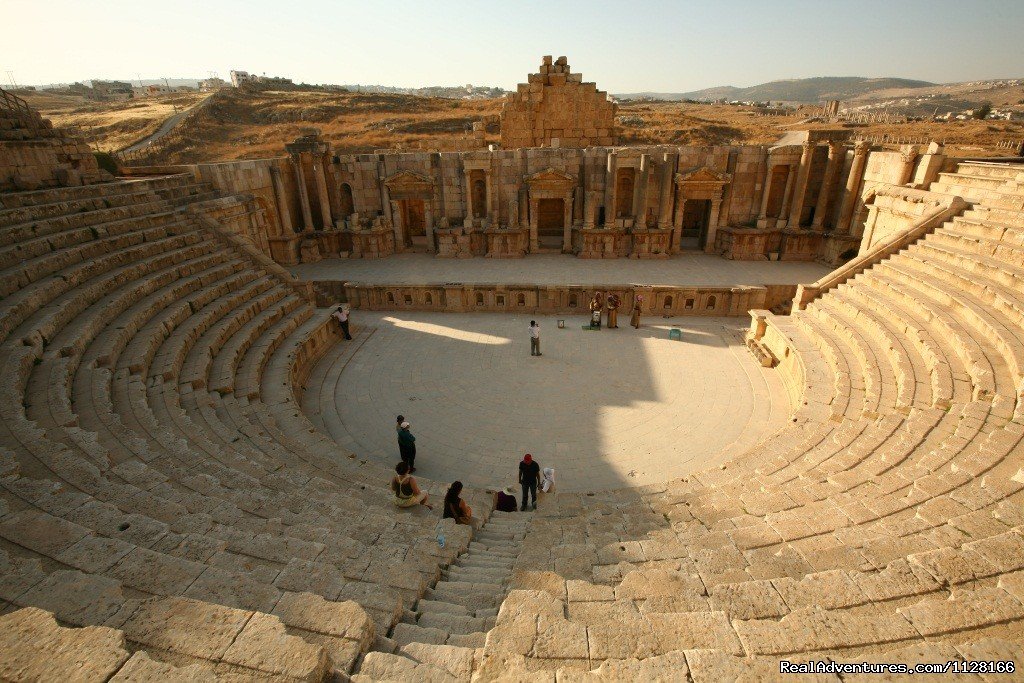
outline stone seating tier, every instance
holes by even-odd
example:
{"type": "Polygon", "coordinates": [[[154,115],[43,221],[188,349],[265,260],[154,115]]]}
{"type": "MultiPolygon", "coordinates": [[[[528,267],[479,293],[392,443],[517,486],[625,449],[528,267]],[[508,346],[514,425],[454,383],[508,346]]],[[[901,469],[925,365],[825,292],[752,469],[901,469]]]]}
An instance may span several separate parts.
{"type": "MultiPolygon", "coordinates": [[[[300,387],[320,352],[335,340],[332,326],[288,282],[176,205],[207,196],[186,178],[161,178],[159,187],[107,185],[92,196],[83,187],[0,200],[0,268],[20,283],[0,301],[0,431],[0,605],[6,638],[0,638],[4,677],[30,677],[48,644],[79,657],[53,660],[54,671],[86,662],[99,677],[244,675],[317,680],[337,674],[364,680],[558,679],[777,677],[779,657],[916,662],[978,659],[1024,661],[1024,323],[1023,206],[1017,206],[1016,171],[969,164],[935,183],[945,189],[969,188],[972,209],[786,318],[759,312],[766,328],[759,341],[778,365],[793,402],[792,422],[743,456],[719,468],[660,485],[616,491],[548,495],[533,516],[492,516],[477,533],[447,525],[445,549],[433,540],[436,517],[392,510],[382,485],[388,474],[344,451],[301,415],[300,387]]],[[[476,492],[469,494],[475,510],[490,507],[476,492]]],[[[444,489],[422,482],[436,497],[444,489]]]]}
{"type": "MultiPolygon", "coordinates": [[[[4,335],[0,356],[5,373],[2,421],[3,465],[0,494],[0,542],[12,582],[0,597],[0,608],[41,605],[65,624],[124,628],[126,618],[163,597],[187,596],[201,610],[226,606],[259,620],[291,600],[318,600],[332,610],[349,609],[384,634],[470,540],[462,529],[447,528],[449,542],[442,550],[432,538],[437,519],[421,514],[395,514],[386,489],[388,473],[355,460],[313,431],[263,379],[286,384],[307,364],[332,337],[325,312],[316,312],[294,287],[176,206],[203,201],[216,193],[183,177],[2,195],[3,248],[0,257],[5,282],[17,280],[0,304],[4,335]]],[[[286,621],[263,632],[299,632],[301,647],[315,648],[316,675],[349,670],[372,638],[343,643],[286,621]]],[[[161,647],[125,631],[129,641],[162,658],[161,647]]],[[[204,660],[218,672],[228,664],[222,653],[204,660]]],[[[423,487],[440,496],[438,485],[424,481],[423,487]]]]}

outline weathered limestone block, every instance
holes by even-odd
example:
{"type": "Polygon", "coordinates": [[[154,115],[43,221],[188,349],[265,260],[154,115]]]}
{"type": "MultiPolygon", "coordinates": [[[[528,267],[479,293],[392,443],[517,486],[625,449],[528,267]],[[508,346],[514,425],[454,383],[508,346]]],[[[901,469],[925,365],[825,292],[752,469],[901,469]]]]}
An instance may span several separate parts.
{"type": "Polygon", "coordinates": [[[60,627],[52,616],[43,610],[35,608],[26,608],[0,617],[0,678],[13,681],[58,680],[69,682],[107,680],[130,658],[123,635],[114,629],[94,626],[78,629],[60,627]]]}

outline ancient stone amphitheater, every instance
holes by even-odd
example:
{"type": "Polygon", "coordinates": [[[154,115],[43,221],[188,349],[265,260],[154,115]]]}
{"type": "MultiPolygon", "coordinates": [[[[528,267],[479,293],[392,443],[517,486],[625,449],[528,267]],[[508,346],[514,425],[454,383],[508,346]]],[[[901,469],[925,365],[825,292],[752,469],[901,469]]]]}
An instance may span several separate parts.
{"type": "MultiPolygon", "coordinates": [[[[437,514],[397,512],[390,502],[385,469],[344,450],[312,426],[297,406],[303,380],[336,335],[305,285],[217,221],[237,201],[185,174],[116,181],[97,171],[85,149],[20,105],[0,109],[0,139],[7,164],[0,199],[0,678],[7,680],[575,680],[608,679],[713,681],[780,677],[780,660],[856,662],[1023,662],[1024,618],[1024,165],[966,162],[931,183],[930,192],[963,198],[967,209],[906,242],[891,243],[802,292],[792,316],[755,311],[749,346],[786,379],[795,404],[790,424],[729,465],[657,486],[545,497],[533,516],[491,515],[484,491],[470,492],[469,503],[487,519],[480,531],[443,524],[446,544],[437,543],[437,514]]],[[[1019,678],[990,668],[984,680],[1019,678]]],[[[441,483],[423,482],[436,497],[444,493],[441,483]]]]}

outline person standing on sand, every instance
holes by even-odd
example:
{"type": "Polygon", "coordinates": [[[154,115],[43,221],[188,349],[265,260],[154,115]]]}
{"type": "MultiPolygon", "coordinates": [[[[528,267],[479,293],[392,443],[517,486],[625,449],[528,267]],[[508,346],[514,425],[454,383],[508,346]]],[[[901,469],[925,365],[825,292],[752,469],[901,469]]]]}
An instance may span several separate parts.
{"type": "Polygon", "coordinates": [[[415,472],[415,468],[414,464],[416,455],[415,437],[409,432],[410,423],[404,420],[400,425],[398,432],[398,441],[400,449],[401,460],[408,465],[409,472],[415,472]]]}
{"type": "Polygon", "coordinates": [[[343,304],[338,306],[332,315],[339,323],[345,340],[350,340],[352,339],[349,328],[349,316],[350,314],[348,305],[343,304]]]}
{"type": "Polygon", "coordinates": [[[641,324],[640,319],[643,299],[642,295],[637,295],[635,298],[634,305],[632,311],[630,324],[638,330],[641,324]]]}
{"type": "Polygon", "coordinates": [[[617,329],[617,311],[621,303],[620,299],[617,294],[612,293],[608,295],[606,299],[607,315],[607,327],[610,329],[617,329]]]}
{"type": "Polygon", "coordinates": [[[529,329],[531,349],[531,356],[541,356],[540,347],[540,330],[539,326],[535,320],[531,320],[529,329]]]}

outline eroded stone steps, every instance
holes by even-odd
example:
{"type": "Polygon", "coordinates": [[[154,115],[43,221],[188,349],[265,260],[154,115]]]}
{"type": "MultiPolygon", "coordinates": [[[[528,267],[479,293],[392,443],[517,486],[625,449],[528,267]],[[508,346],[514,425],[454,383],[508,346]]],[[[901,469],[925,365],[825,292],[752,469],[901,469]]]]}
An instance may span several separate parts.
{"type": "Polygon", "coordinates": [[[432,680],[443,680],[456,674],[465,681],[478,664],[487,633],[493,627],[502,601],[508,592],[514,564],[534,513],[493,513],[466,549],[443,573],[443,578],[426,591],[413,611],[407,612],[387,638],[379,638],[376,650],[365,657],[357,680],[375,680],[395,674],[416,671],[432,680]]]}

